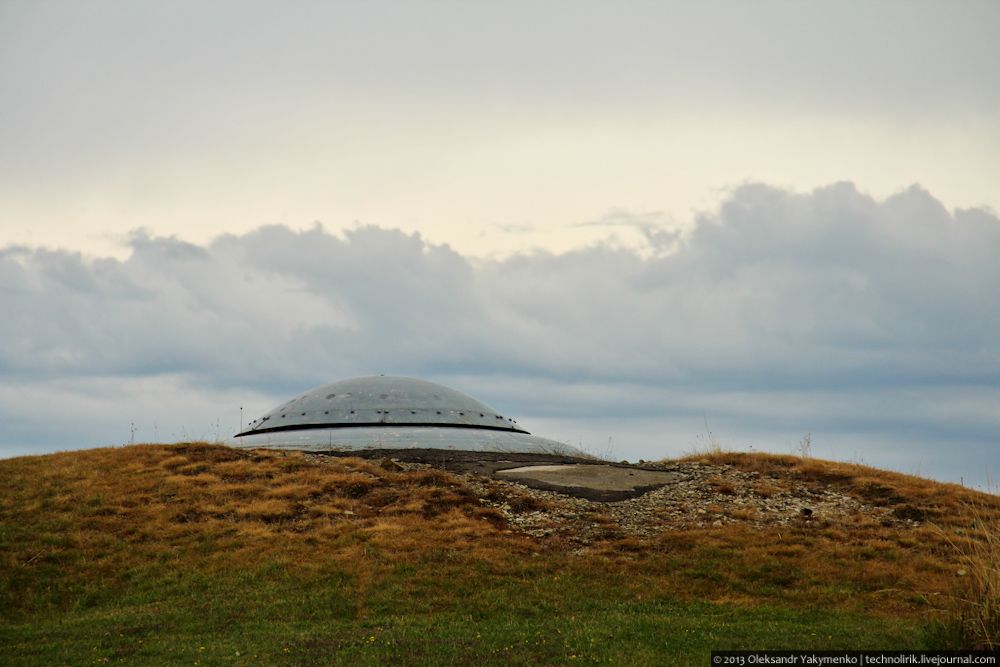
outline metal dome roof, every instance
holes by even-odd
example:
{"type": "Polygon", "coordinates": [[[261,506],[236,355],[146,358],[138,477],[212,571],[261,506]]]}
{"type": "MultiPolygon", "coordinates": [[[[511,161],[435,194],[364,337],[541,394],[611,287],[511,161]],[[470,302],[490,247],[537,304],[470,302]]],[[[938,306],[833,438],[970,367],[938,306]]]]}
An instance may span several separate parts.
{"type": "Polygon", "coordinates": [[[369,449],[446,449],[476,451],[549,453],[573,456],[582,455],[576,449],[562,443],[533,436],[518,426],[515,420],[463,393],[439,384],[413,378],[380,375],[343,380],[307,391],[250,423],[249,428],[235,436],[231,442],[237,447],[276,447],[293,449],[347,451],[369,449]]]}
{"type": "Polygon", "coordinates": [[[344,380],[313,389],[294,398],[251,423],[249,429],[239,435],[321,427],[397,425],[406,426],[455,426],[526,432],[516,427],[514,420],[463,393],[438,384],[413,378],[385,376],[372,376],[344,380]]]}

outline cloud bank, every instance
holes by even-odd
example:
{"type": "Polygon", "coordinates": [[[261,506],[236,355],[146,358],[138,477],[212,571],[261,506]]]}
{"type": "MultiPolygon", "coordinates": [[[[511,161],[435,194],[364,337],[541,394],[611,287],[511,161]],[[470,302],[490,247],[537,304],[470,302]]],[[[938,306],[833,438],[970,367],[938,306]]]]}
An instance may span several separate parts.
{"type": "Polygon", "coordinates": [[[226,436],[238,426],[240,404],[251,418],[285,396],[337,378],[378,372],[424,376],[449,383],[516,414],[541,434],[573,439],[600,450],[610,437],[617,456],[653,458],[692,448],[707,420],[732,446],[787,451],[795,436],[812,430],[819,454],[859,459],[952,479],[1000,460],[1000,261],[1000,219],[987,209],[949,211],[919,186],[878,202],[844,182],[803,194],[754,183],[735,189],[715,212],[703,213],[682,236],[651,226],[650,217],[615,211],[613,224],[638,228],[652,247],[639,251],[608,242],[560,254],[534,252],[491,261],[473,260],[414,235],[367,225],[335,236],[319,226],[300,233],[278,225],[218,238],[204,246],[136,231],[127,260],[96,258],[69,251],[11,246],[0,251],[0,290],[6,315],[0,319],[0,371],[2,383],[0,453],[38,451],[126,440],[133,421],[144,439],[159,438],[226,436]]]}

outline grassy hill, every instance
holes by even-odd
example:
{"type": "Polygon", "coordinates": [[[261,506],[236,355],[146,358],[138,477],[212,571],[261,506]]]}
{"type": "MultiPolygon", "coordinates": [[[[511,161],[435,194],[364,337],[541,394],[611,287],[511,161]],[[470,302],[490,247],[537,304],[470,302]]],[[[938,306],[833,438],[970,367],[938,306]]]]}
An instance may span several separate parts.
{"type": "MultiPolygon", "coordinates": [[[[688,461],[753,475],[754,486],[713,478],[710,492],[753,497],[781,487],[805,495],[832,490],[879,510],[765,526],[733,511],[724,524],[689,527],[663,526],[640,536],[610,529],[589,531],[586,542],[567,539],[565,531],[534,537],[522,533],[497,506],[543,512],[544,503],[508,484],[491,486],[436,469],[401,470],[391,463],[351,458],[319,459],[295,453],[251,452],[201,444],[100,449],[0,461],[0,664],[571,664],[584,663],[705,664],[709,650],[745,648],[934,648],[982,646],[996,640],[1000,545],[1000,498],[954,486],[855,465],[779,456],[719,453],[688,461]]],[[[600,528],[607,519],[591,508],[580,523],[600,528]]]]}

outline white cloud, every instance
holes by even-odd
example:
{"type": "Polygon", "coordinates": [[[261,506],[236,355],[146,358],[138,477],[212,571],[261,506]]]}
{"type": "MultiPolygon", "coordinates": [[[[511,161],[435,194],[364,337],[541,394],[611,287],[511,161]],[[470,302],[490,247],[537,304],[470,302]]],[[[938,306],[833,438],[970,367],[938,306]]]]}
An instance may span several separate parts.
{"type": "MultiPolygon", "coordinates": [[[[991,407],[1000,386],[1000,219],[988,210],[947,211],[929,193],[915,187],[879,202],[842,183],[802,194],[758,184],[738,188],[715,213],[703,214],[667,255],[602,243],[563,254],[540,252],[498,260],[473,260],[411,234],[365,226],[335,236],[319,226],[299,233],[278,225],[220,238],[204,246],[136,232],[125,261],[47,249],[8,247],[0,252],[0,283],[6,316],[0,319],[0,361],[6,393],[0,417],[19,426],[2,437],[5,452],[36,443],[93,444],[123,431],[113,420],[153,419],[148,398],[161,385],[170,414],[157,417],[164,434],[181,423],[234,414],[235,402],[256,401],[249,409],[263,410],[282,397],[340,377],[379,372],[419,375],[450,382],[517,415],[570,432],[573,423],[592,428],[593,449],[617,433],[619,455],[648,458],[678,449],[678,442],[648,441],[651,431],[698,435],[705,414],[738,443],[745,439],[789,440],[811,429],[841,443],[895,442],[894,449],[864,456],[871,462],[891,459],[907,447],[928,457],[923,473],[955,474],[957,463],[934,459],[934,442],[963,441],[979,457],[984,443],[1000,439],[1000,426],[991,407]],[[51,391],[63,406],[51,417],[32,409],[51,391]],[[175,400],[188,391],[199,397],[194,403],[175,400]],[[141,390],[109,393],[116,384],[141,390]],[[80,410],[103,417],[81,420],[80,410]]],[[[663,238],[653,219],[618,211],[612,223],[640,228],[653,241],[663,238]]]]}
{"type": "Polygon", "coordinates": [[[0,243],[59,244],[103,254],[120,251],[107,240],[139,224],[204,244],[223,231],[242,233],[271,222],[299,227],[317,218],[337,227],[354,220],[413,231],[460,248],[463,254],[511,253],[529,243],[558,252],[595,240],[596,229],[570,226],[609,206],[665,211],[686,223],[691,210],[716,204],[713,189],[749,178],[806,189],[850,175],[881,195],[916,180],[952,206],[999,205],[1000,117],[1000,5],[990,1],[873,3],[800,3],[636,2],[626,13],[606,2],[402,3],[304,3],[293,12],[261,2],[159,3],[157,8],[110,0],[95,7],[78,3],[0,3],[0,243]],[[514,235],[490,224],[531,228],[514,235]]]}

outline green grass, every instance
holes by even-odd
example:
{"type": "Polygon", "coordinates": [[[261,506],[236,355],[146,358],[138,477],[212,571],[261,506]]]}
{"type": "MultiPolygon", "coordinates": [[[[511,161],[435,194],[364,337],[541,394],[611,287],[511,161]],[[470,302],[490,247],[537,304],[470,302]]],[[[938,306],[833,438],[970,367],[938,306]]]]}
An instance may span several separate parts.
{"type": "Polygon", "coordinates": [[[963,490],[865,469],[771,458],[734,458],[734,464],[773,467],[772,483],[838,483],[848,492],[899,496],[901,502],[952,521],[938,526],[901,529],[861,515],[836,523],[763,530],[746,525],[664,532],[645,539],[610,537],[590,543],[585,554],[571,541],[529,539],[514,532],[459,479],[440,471],[399,472],[356,458],[319,463],[297,456],[191,444],[98,450],[0,460],[0,665],[181,664],[283,665],[380,664],[422,665],[705,664],[712,649],[916,649],[966,646],[976,642],[957,632],[944,602],[955,591],[956,569],[996,560],[959,558],[954,545],[992,545],[972,529],[986,517],[1000,517],[1000,504],[980,497],[978,515],[964,510],[963,490]]]}
{"type": "Polygon", "coordinates": [[[531,565],[507,576],[489,576],[481,564],[427,562],[416,568],[406,566],[393,569],[361,591],[357,580],[343,573],[311,568],[303,573],[290,564],[269,564],[252,571],[212,576],[195,573],[127,573],[104,595],[66,591],[61,608],[36,609],[0,624],[0,662],[11,665],[94,664],[285,664],[289,665],[376,664],[446,665],[451,664],[662,664],[668,655],[672,664],[704,664],[712,649],[767,648],[913,648],[922,644],[916,622],[824,609],[680,601],[650,593],[640,597],[610,578],[585,577],[568,562],[559,570],[531,565]]]}

